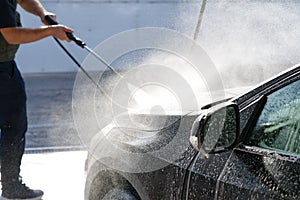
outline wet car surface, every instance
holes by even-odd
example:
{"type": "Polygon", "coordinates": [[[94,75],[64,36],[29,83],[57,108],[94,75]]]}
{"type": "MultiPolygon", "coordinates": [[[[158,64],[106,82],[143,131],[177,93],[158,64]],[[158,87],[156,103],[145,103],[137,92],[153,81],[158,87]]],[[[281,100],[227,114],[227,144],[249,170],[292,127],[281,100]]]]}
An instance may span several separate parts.
{"type": "MultiPolygon", "coordinates": [[[[92,140],[86,165],[87,175],[85,198],[90,200],[105,199],[233,199],[300,199],[300,193],[300,133],[299,118],[300,86],[300,67],[294,67],[261,84],[245,93],[225,101],[203,107],[201,111],[160,116],[154,114],[150,116],[151,122],[144,120],[143,128],[126,127],[125,118],[122,126],[112,123],[105,128],[98,134],[92,140]],[[209,128],[215,123],[207,120],[221,109],[234,108],[237,112],[234,116],[226,115],[229,119],[223,120],[225,126],[209,128]],[[225,128],[231,138],[225,142],[219,142],[225,128]],[[206,137],[217,141],[210,147],[204,145],[206,137]],[[228,128],[229,122],[236,125],[236,129],[228,128]],[[194,129],[196,121],[201,124],[194,129]],[[216,136],[213,134],[219,130],[220,134],[216,136]],[[200,130],[206,130],[207,135],[200,130]],[[161,126],[162,121],[167,123],[161,126]],[[143,134],[148,136],[142,138],[143,134]],[[209,135],[212,131],[213,135],[209,135]]],[[[135,115],[136,119],[146,117],[142,115],[135,115]]]]}

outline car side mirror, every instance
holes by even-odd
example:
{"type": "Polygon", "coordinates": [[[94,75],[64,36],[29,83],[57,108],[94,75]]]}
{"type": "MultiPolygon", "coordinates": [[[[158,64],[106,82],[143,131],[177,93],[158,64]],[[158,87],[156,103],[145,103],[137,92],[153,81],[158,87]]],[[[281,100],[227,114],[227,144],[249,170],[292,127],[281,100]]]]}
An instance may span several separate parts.
{"type": "Polygon", "coordinates": [[[231,103],[225,103],[219,104],[208,109],[196,119],[192,127],[190,141],[195,148],[206,155],[217,153],[229,150],[233,148],[237,144],[239,132],[239,126],[240,122],[238,106],[234,103],[230,102],[231,103]]]}

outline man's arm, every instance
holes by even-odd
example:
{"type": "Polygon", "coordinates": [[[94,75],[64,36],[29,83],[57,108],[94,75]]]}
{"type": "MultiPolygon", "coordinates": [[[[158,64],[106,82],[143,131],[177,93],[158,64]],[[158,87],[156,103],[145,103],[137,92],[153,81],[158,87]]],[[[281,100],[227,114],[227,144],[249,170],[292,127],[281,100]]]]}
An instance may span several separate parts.
{"type": "MultiPolygon", "coordinates": [[[[1,33],[5,39],[9,44],[20,44],[33,42],[44,38],[49,36],[53,36],[59,39],[69,41],[71,40],[66,36],[66,32],[73,32],[73,30],[69,28],[62,25],[56,25],[54,26],[44,26],[37,28],[32,29],[28,28],[15,27],[9,26],[2,28],[0,28],[1,33]]],[[[51,14],[50,15],[55,18],[55,14],[47,12],[38,0],[19,0],[19,4],[27,11],[40,17],[43,22],[45,15],[51,14]]],[[[7,6],[6,4],[3,6],[7,6]]],[[[44,23],[46,23],[45,20],[44,23]]]]}
{"type": "Polygon", "coordinates": [[[55,19],[56,17],[56,15],[47,11],[42,5],[39,0],[19,0],[19,2],[18,2],[21,7],[28,12],[40,17],[42,22],[45,24],[48,24],[46,20],[45,21],[45,16],[48,15],[49,15],[55,19]]]}
{"type": "Polygon", "coordinates": [[[32,29],[30,28],[13,27],[0,29],[0,31],[4,37],[6,41],[10,44],[20,44],[33,42],[44,38],[49,36],[53,36],[59,39],[64,40],[70,41],[70,39],[66,36],[66,32],[73,32],[73,30],[66,27],[62,25],[57,25],[53,26],[44,26],[37,28],[32,29]]]}

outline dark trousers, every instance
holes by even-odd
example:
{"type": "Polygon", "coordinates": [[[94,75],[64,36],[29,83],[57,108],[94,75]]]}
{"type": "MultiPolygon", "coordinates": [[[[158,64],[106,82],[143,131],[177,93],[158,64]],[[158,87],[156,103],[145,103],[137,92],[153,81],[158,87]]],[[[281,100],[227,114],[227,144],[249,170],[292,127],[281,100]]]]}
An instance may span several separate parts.
{"type": "Polygon", "coordinates": [[[27,130],[26,98],[25,85],[22,77],[14,61],[8,62],[0,62],[0,127],[1,131],[0,144],[1,173],[2,190],[8,189],[18,182],[20,170],[21,160],[24,153],[25,143],[25,134],[27,130]]]}

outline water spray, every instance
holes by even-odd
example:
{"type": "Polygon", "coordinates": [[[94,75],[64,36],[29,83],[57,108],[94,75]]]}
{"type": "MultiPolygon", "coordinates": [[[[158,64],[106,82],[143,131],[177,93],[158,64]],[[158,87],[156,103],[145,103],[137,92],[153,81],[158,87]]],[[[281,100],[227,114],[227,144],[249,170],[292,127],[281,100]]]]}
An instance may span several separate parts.
{"type": "MultiPolygon", "coordinates": [[[[110,69],[112,73],[122,79],[124,79],[124,76],[117,71],[99,55],[97,53],[87,46],[85,42],[81,39],[77,37],[72,33],[67,32],[66,34],[68,38],[74,42],[77,45],[82,48],[86,50],[92,55],[109,69],[110,69]]],[[[87,77],[101,92],[102,93],[110,99],[112,99],[106,93],[103,88],[99,85],[97,81],[93,79],[90,75],[82,66],[71,54],[62,44],[57,38],[54,38],[57,43],[74,62],[81,70],[87,77]]],[[[139,99],[147,99],[153,101],[155,100],[152,96],[140,88],[138,88],[134,85],[130,83],[127,82],[127,87],[132,94],[137,93],[138,93],[139,99]]],[[[203,0],[194,34],[194,41],[196,41],[198,37],[202,20],[204,13],[206,5],[206,0],[203,0]]],[[[47,15],[45,19],[49,24],[53,25],[57,25],[60,24],[51,17],[52,16],[47,15]]],[[[133,99],[137,102],[137,95],[133,95],[133,99]]]]}
{"type": "MultiPolygon", "coordinates": [[[[108,68],[116,75],[120,78],[123,79],[124,77],[117,71],[99,55],[97,53],[87,46],[85,42],[81,39],[77,37],[72,33],[66,32],[67,37],[80,47],[85,49],[90,53],[108,68]]],[[[109,98],[110,98],[106,93],[104,90],[90,75],[82,66],[72,55],[63,45],[58,39],[54,37],[55,40],[58,44],[74,62],[81,70],[102,93],[109,98]]],[[[149,94],[133,85],[133,84],[127,82],[127,86],[130,92],[134,92],[138,91],[140,95],[141,95],[145,98],[152,98],[149,94]]],[[[60,24],[51,17],[52,16],[47,15],[45,17],[46,21],[50,23],[52,25],[57,25],[60,24]]],[[[135,96],[132,97],[135,98],[135,96]]]]}
{"type": "MultiPolygon", "coordinates": [[[[123,76],[119,73],[111,66],[100,56],[86,45],[86,43],[81,40],[81,39],[77,37],[72,33],[67,32],[66,34],[69,39],[76,43],[80,47],[85,49],[94,56],[107,67],[116,75],[120,77],[121,78],[123,78],[123,76]]],[[[59,23],[53,19],[53,18],[48,15],[44,18],[52,25],[58,25],[59,23]]],[[[80,64],[76,61],[76,64],[80,66],[77,66],[86,73],[86,72],[80,64]]],[[[60,43],[60,47],[61,46],[63,45],[55,38],[58,43],[60,43]]],[[[70,56],[69,52],[68,55],[70,56]]],[[[66,50],[65,47],[64,50],[66,50]]],[[[72,61],[74,57],[73,56],[72,61]]],[[[90,75],[89,78],[91,78],[90,75]]]]}

